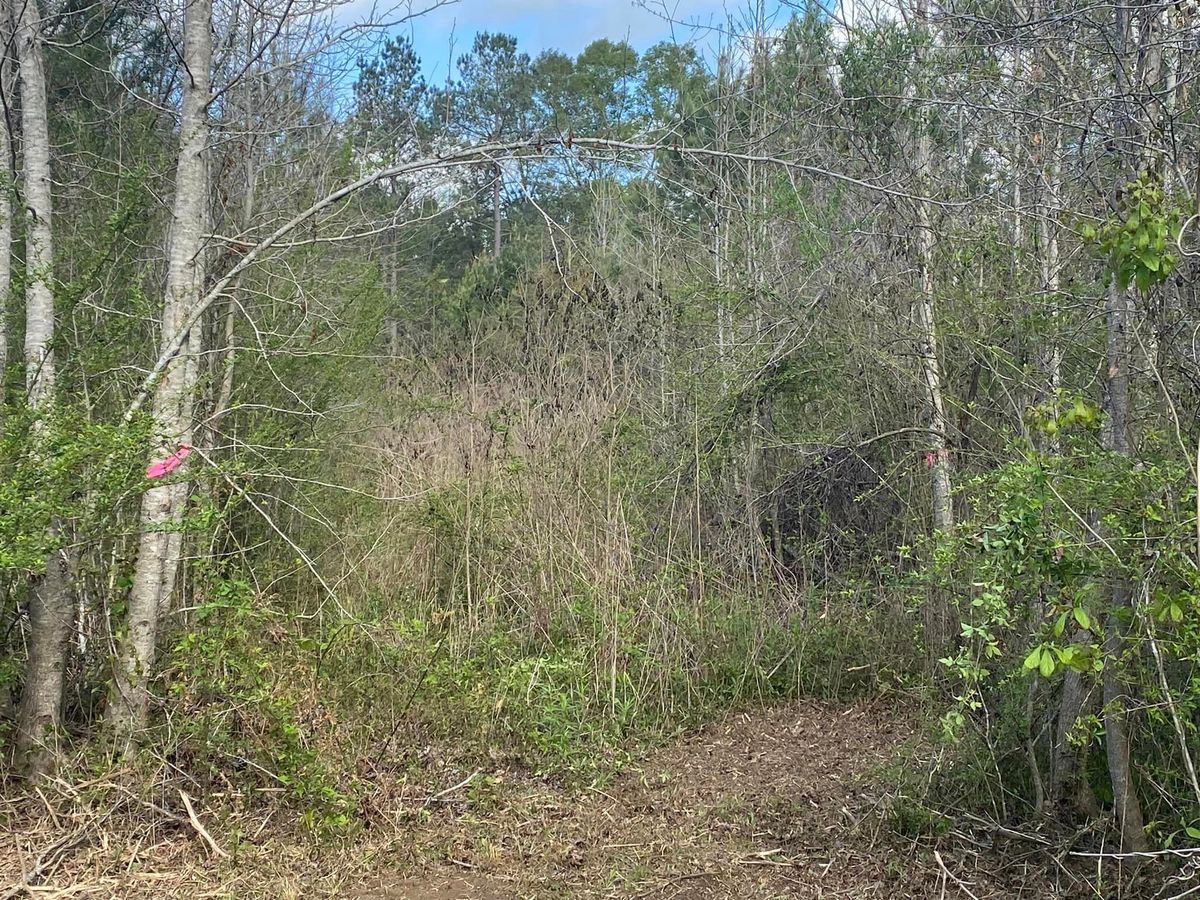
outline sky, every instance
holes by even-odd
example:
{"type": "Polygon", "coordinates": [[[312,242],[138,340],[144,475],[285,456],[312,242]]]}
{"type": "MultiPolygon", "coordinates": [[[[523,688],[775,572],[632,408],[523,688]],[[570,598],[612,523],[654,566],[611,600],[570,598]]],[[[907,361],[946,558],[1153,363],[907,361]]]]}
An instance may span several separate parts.
{"type": "MultiPolygon", "coordinates": [[[[449,62],[468,51],[475,34],[481,31],[503,32],[516,36],[520,48],[534,58],[544,49],[557,49],[574,56],[595,39],[627,40],[639,52],[662,40],[696,43],[701,50],[708,52],[725,36],[731,16],[736,25],[748,21],[749,11],[758,0],[459,0],[415,18],[396,30],[410,36],[422,61],[427,80],[435,84],[445,80],[449,62]]],[[[764,0],[769,24],[786,22],[787,11],[780,9],[784,0],[764,0]]],[[[423,0],[413,0],[418,10],[423,0]]],[[[428,6],[437,0],[424,0],[428,6]]]]}

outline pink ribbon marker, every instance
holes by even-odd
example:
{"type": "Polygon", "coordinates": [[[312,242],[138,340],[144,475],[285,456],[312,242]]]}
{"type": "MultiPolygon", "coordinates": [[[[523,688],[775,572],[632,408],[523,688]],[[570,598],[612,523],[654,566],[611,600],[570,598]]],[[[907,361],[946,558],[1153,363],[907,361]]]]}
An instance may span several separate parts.
{"type": "Polygon", "coordinates": [[[188,445],[184,444],[166,459],[152,463],[147,467],[146,474],[147,479],[157,479],[163,477],[178,468],[191,452],[192,448],[188,445]]]}

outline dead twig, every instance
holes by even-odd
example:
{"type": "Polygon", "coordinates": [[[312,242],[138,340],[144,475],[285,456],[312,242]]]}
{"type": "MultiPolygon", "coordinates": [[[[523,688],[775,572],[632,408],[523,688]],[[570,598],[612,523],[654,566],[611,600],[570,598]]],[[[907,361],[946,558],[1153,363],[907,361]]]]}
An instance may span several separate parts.
{"type": "Polygon", "coordinates": [[[0,900],[10,900],[25,893],[42,877],[43,873],[65,853],[83,841],[88,834],[89,828],[83,827],[70,833],[55,841],[40,854],[34,865],[24,876],[20,881],[12,885],[4,894],[0,896],[0,900]]]}
{"type": "Polygon", "coordinates": [[[683,882],[699,878],[709,877],[710,873],[706,872],[695,872],[674,877],[661,884],[657,885],[639,893],[634,895],[630,900],[639,900],[652,894],[683,882]]]}
{"type": "Polygon", "coordinates": [[[427,805],[436,801],[469,785],[482,773],[482,770],[476,770],[464,780],[452,786],[430,796],[423,802],[427,805]]]}
{"type": "Polygon", "coordinates": [[[973,900],[980,900],[969,888],[967,884],[951,872],[945,864],[938,850],[934,850],[934,855],[935,859],[945,876],[952,881],[965,893],[973,900]]]}
{"type": "Polygon", "coordinates": [[[180,788],[179,793],[188,814],[189,822],[209,848],[213,854],[222,858],[229,858],[229,854],[220,848],[207,830],[200,821],[196,813],[189,795],[180,788]]]}

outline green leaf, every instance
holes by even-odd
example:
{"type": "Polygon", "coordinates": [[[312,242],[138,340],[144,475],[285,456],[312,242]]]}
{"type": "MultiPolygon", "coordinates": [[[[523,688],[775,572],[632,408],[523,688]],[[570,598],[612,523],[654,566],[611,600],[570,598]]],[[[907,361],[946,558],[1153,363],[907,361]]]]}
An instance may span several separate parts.
{"type": "Polygon", "coordinates": [[[1031,671],[1039,667],[1040,659],[1044,647],[1038,646],[1031,651],[1025,659],[1023,665],[1024,669],[1031,671]]]}
{"type": "Polygon", "coordinates": [[[1042,676],[1047,678],[1051,676],[1055,669],[1055,661],[1053,655],[1049,652],[1043,650],[1041,656],[1039,671],[1042,676]]]}
{"type": "Polygon", "coordinates": [[[1060,637],[1064,634],[1068,613],[1066,612],[1062,612],[1056,621],[1054,627],[1054,633],[1056,637],[1060,637]]]}
{"type": "Polygon", "coordinates": [[[1073,612],[1075,620],[1080,627],[1086,630],[1091,630],[1091,625],[1090,618],[1086,611],[1081,607],[1075,607],[1073,612]]]}

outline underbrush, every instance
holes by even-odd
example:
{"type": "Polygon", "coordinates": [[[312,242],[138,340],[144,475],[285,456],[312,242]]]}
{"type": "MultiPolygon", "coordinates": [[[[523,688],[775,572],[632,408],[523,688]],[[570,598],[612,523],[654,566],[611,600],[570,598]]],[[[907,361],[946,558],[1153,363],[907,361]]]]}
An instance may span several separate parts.
{"type": "MultiPolygon", "coordinates": [[[[161,677],[164,702],[141,763],[159,771],[139,773],[147,801],[170,797],[178,785],[234,809],[280,802],[303,832],[320,837],[344,836],[371,822],[381,800],[407,785],[426,792],[473,772],[504,771],[573,788],[605,782],[636,754],[731,708],[774,703],[802,696],[849,700],[900,684],[906,677],[900,653],[881,656],[878,647],[909,644],[887,606],[867,595],[848,592],[839,605],[794,603],[788,616],[769,611],[761,596],[709,598],[701,605],[651,609],[643,603],[627,603],[615,630],[600,629],[612,616],[589,591],[562,606],[563,616],[536,628],[513,616],[492,618],[486,628],[467,628],[450,612],[317,621],[292,617],[240,580],[217,580],[174,641],[161,677]]],[[[92,759],[92,778],[103,760],[92,759]]]]}
{"type": "Polygon", "coordinates": [[[1179,460],[1171,440],[1146,440],[1135,461],[1097,447],[1098,412],[1081,400],[1060,402],[1030,412],[1031,424],[1058,439],[1054,454],[1023,446],[1011,461],[963,485],[971,515],[915,552],[909,578],[914,595],[952,597],[961,626],[960,641],[941,659],[944,715],[930,734],[944,748],[935,765],[925,767],[919,791],[909,784],[906,796],[925,808],[984,818],[998,826],[1042,829],[1073,842],[1140,844],[1170,850],[1200,842],[1200,790],[1194,770],[1198,735],[1200,632],[1195,625],[1200,589],[1196,562],[1196,490],[1193,471],[1179,460]],[[1122,833],[1120,785],[1138,810],[1137,823],[1122,833]]]}

